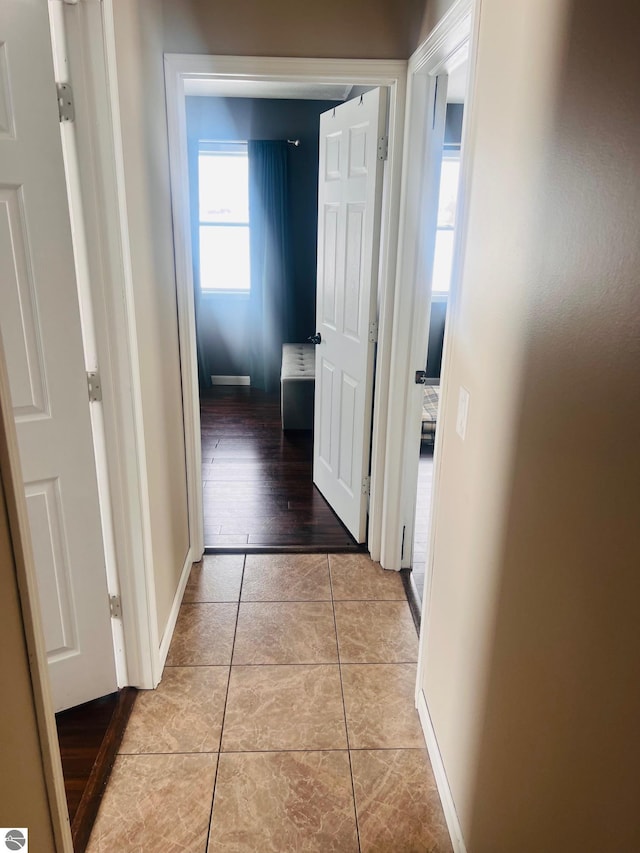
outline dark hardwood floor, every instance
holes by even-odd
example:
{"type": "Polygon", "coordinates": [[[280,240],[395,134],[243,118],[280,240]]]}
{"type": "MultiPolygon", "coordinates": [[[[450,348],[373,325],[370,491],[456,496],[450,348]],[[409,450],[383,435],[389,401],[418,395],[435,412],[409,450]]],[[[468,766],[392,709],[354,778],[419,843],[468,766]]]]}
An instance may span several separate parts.
{"type": "Polygon", "coordinates": [[[210,547],[298,547],[306,549],[360,549],[312,482],[313,441],[311,431],[281,431],[279,395],[269,395],[247,386],[216,386],[201,394],[202,469],[204,502],[205,546],[210,547]]]}
{"type": "Polygon", "coordinates": [[[75,853],[84,853],[104,790],[112,768],[137,691],[133,688],[125,688],[119,691],[56,714],[56,723],[61,756],[66,795],[75,853]]]}

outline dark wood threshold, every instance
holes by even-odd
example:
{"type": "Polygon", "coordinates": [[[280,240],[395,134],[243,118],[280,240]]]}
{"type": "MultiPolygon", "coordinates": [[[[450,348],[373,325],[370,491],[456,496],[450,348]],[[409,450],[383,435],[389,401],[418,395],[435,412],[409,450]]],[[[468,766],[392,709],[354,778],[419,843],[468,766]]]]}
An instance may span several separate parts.
{"type": "Polygon", "coordinates": [[[119,691],[117,704],[114,710],[86,784],[79,804],[71,825],[74,853],[85,853],[88,842],[109,777],[118,752],[137,693],[137,689],[133,687],[126,687],[119,691]]]}
{"type": "Polygon", "coordinates": [[[334,546],[308,545],[274,545],[242,544],[235,546],[230,545],[210,546],[205,546],[204,554],[263,554],[298,553],[302,554],[327,553],[367,553],[367,546],[355,544],[351,545],[334,546]]]}
{"type": "Polygon", "coordinates": [[[416,630],[418,634],[420,633],[421,613],[421,605],[414,586],[411,580],[411,569],[402,569],[400,572],[406,595],[416,630]]]}

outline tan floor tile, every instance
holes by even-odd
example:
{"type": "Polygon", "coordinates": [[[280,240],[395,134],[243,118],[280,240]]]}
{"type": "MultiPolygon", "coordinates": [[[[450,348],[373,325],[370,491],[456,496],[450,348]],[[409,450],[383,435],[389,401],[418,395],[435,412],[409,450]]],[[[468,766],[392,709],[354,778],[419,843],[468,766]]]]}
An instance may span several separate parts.
{"type": "Polygon", "coordinates": [[[167,666],[185,666],[202,665],[206,666],[229,665],[231,658],[238,605],[229,603],[182,604],[166,663],[167,666]]]}
{"type": "Polygon", "coordinates": [[[241,603],[239,612],[233,656],[233,665],[249,664],[338,663],[336,636],[332,602],[313,602],[241,603]]]}
{"type": "Polygon", "coordinates": [[[193,565],[183,598],[183,603],[204,602],[237,602],[240,594],[244,561],[244,554],[237,555],[205,555],[200,562],[193,565]]]}
{"type": "Polygon", "coordinates": [[[217,760],[217,754],[194,755],[155,755],[117,756],[86,853],[146,853],[152,851],[167,853],[192,853],[205,850],[217,760]]]}
{"type": "Polygon", "coordinates": [[[157,689],[139,692],[119,750],[123,754],[175,752],[176,753],[216,752],[219,747],[229,671],[228,667],[167,667],[157,689]]]}
{"type": "Polygon", "coordinates": [[[365,663],[409,662],[417,661],[418,647],[418,637],[408,605],[406,601],[335,601],[335,611],[340,658],[341,662],[365,663]]]}
{"type": "Polygon", "coordinates": [[[399,573],[382,569],[379,563],[373,562],[367,554],[330,554],[329,559],[333,596],[334,600],[405,600],[406,596],[401,578],[399,573]]]}
{"type": "Polygon", "coordinates": [[[233,666],[231,672],[222,741],[222,752],[300,749],[316,750],[329,749],[345,749],[346,735],[339,669],[337,665],[298,665],[294,666],[233,666]]]}
{"type": "Polygon", "coordinates": [[[386,853],[391,850],[406,853],[451,853],[452,849],[443,812],[426,750],[354,751],[351,755],[361,849],[362,853],[386,853]]]}
{"type": "Polygon", "coordinates": [[[358,847],[348,753],[329,752],[299,752],[223,754],[220,759],[208,853],[282,853],[288,851],[358,853],[358,847]]]}
{"type": "Polygon", "coordinates": [[[245,601],[256,601],[331,600],[331,595],[327,555],[322,554],[275,555],[247,555],[241,599],[245,601]]]}
{"type": "Polygon", "coordinates": [[[343,665],[341,670],[349,740],[351,749],[364,748],[421,748],[425,745],[417,711],[414,706],[416,668],[414,664],[374,664],[370,665],[343,665]]]}

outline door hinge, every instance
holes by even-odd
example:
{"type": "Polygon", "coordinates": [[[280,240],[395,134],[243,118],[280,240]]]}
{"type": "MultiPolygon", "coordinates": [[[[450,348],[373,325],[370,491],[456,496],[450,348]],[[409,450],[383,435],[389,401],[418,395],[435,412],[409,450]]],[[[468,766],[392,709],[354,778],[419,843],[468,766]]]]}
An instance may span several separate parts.
{"type": "Polygon", "coordinates": [[[383,161],[388,159],[388,136],[384,136],[379,138],[378,143],[378,159],[383,161]]]}
{"type": "Polygon", "coordinates": [[[378,339],[378,321],[374,321],[369,324],[369,331],[368,338],[369,342],[377,343],[378,339]]]}
{"type": "Polygon", "coordinates": [[[89,371],[87,374],[87,379],[89,399],[90,402],[98,402],[102,400],[102,388],[99,373],[96,371],[89,371]]]}
{"type": "Polygon", "coordinates": [[[365,476],[362,481],[362,491],[361,489],[363,495],[370,496],[370,492],[371,480],[370,476],[365,476]]]}
{"type": "Polygon", "coordinates": [[[71,85],[67,83],[59,83],[57,86],[57,91],[59,114],[59,122],[72,122],[75,118],[75,113],[73,95],[71,85]]]}
{"type": "Polygon", "coordinates": [[[110,595],[109,600],[110,612],[111,618],[118,619],[122,619],[122,612],[121,599],[119,595],[110,595]]]}

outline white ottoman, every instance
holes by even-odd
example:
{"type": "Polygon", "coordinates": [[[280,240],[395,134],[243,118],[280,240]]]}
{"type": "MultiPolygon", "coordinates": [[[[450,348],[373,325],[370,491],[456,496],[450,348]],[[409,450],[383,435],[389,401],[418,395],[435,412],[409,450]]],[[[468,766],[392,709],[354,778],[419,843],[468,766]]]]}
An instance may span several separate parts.
{"type": "Polygon", "coordinates": [[[283,344],[282,351],[281,390],[281,413],[282,429],[313,429],[315,369],[315,346],[311,344],[283,344]]]}

